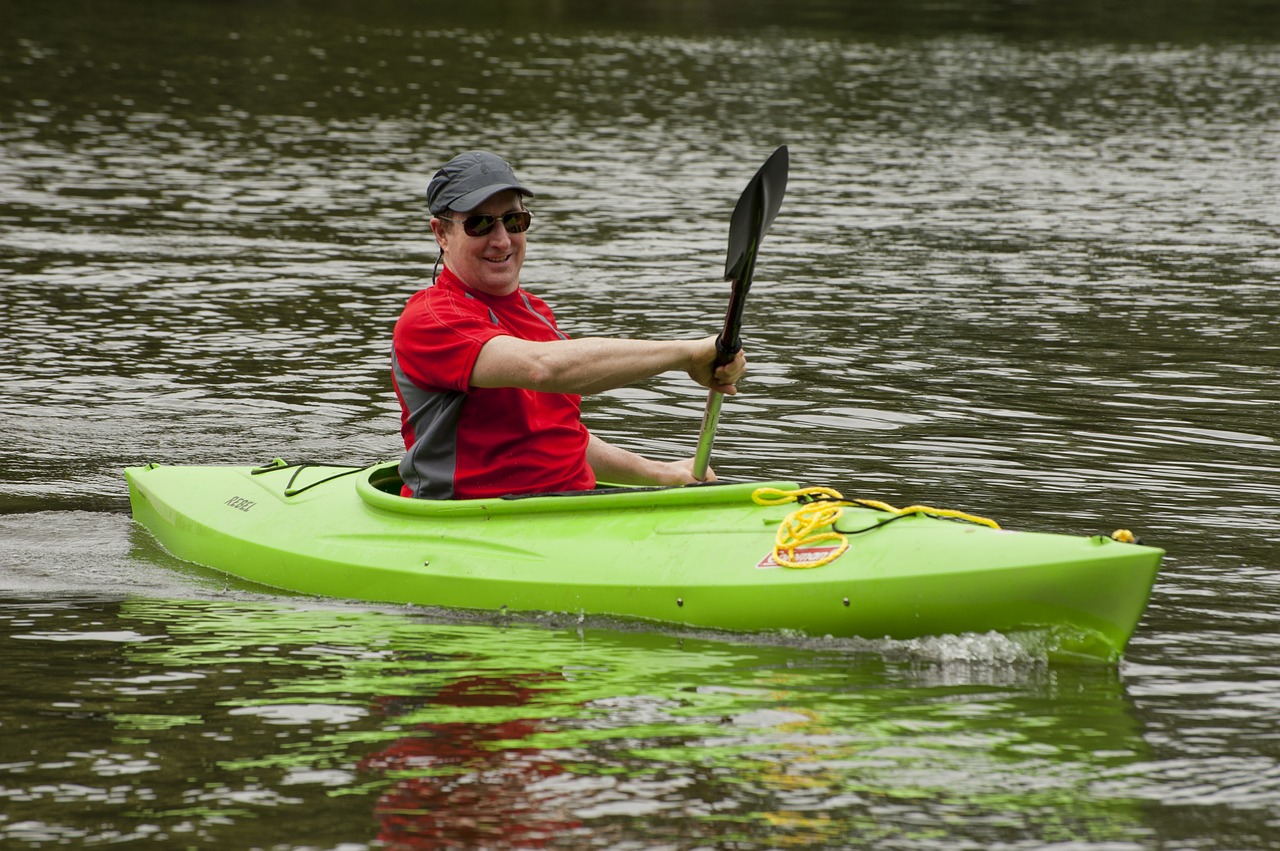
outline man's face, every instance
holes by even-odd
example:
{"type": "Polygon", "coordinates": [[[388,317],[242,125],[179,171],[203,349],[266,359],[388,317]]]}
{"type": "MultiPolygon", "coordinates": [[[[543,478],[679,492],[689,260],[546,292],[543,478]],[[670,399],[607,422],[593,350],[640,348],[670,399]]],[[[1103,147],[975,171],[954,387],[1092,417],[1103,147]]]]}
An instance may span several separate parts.
{"type": "Polygon", "coordinates": [[[519,275],[524,259],[526,240],[526,233],[511,234],[499,222],[482,236],[475,237],[465,234],[461,221],[470,216],[485,214],[500,217],[506,213],[523,209],[520,194],[514,190],[505,190],[492,196],[476,208],[469,211],[453,211],[449,216],[454,222],[446,222],[434,217],[431,223],[436,237],[443,251],[448,268],[470,288],[492,295],[508,295],[519,287],[519,275]]]}

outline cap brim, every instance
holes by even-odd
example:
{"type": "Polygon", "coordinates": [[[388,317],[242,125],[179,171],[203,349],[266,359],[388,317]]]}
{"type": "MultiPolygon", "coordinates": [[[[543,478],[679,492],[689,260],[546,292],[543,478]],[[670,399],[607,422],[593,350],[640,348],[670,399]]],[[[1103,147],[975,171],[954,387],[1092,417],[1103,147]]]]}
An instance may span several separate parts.
{"type": "Polygon", "coordinates": [[[494,195],[507,190],[514,190],[525,196],[533,196],[533,192],[519,184],[513,183],[498,183],[472,191],[452,200],[448,205],[449,209],[461,212],[472,210],[494,195]]]}

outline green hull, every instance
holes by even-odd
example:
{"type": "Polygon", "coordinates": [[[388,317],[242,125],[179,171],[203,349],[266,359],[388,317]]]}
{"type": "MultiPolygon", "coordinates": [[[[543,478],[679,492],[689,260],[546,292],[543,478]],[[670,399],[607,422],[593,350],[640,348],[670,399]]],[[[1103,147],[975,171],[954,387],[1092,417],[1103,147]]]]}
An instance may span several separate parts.
{"type": "MultiPolygon", "coordinates": [[[[764,482],[671,489],[631,489],[589,494],[442,502],[400,498],[394,463],[354,472],[339,467],[139,467],[126,469],[134,518],[175,556],[268,586],[320,596],[471,609],[604,615],[734,631],[785,631],[815,636],[897,638],[969,632],[1051,630],[1113,658],[1122,651],[1142,616],[1163,551],[1113,540],[1005,531],[917,514],[849,538],[851,548],[832,563],[810,569],[781,568],[770,560],[775,531],[795,504],[773,507],[755,505],[750,494],[764,484],[793,490],[795,483],[764,482]]],[[[849,508],[837,526],[847,532],[877,525],[890,515],[869,509],[849,508]]]]}

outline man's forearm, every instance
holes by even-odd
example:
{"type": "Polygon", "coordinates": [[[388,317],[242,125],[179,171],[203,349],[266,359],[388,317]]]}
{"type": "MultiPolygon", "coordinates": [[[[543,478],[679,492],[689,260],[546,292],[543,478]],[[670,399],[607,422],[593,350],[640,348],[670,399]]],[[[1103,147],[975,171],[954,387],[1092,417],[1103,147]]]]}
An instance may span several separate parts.
{"type": "Polygon", "coordinates": [[[746,366],[741,356],[721,371],[729,383],[721,386],[712,371],[716,353],[714,337],[692,340],[659,341],[606,338],[581,338],[561,341],[531,342],[508,336],[490,339],[482,349],[472,370],[471,383],[478,387],[519,387],[531,390],[585,395],[617,388],[669,371],[683,370],[702,385],[733,393],[732,383],[746,366]]]}
{"type": "Polygon", "coordinates": [[[611,444],[591,433],[587,451],[587,460],[598,480],[606,483],[632,485],[662,484],[661,479],[665,465],[611,444]]]}

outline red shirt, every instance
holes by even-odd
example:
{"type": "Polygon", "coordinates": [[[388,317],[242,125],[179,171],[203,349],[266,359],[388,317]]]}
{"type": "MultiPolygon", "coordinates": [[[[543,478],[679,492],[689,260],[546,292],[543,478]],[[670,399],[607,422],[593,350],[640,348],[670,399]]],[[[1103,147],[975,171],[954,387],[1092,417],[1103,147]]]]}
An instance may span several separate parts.
{"type": "Polygon", "coordinates": [[[553,313],[543,301],[519,288],[508,296],[493,296],[467,288],[446,266],[435,285],[411,296],[393,332],[392,375],[402,410],[402,433],[407,451],[399,467],[406,495],[437,499],[463,499],[593,488],[596,480],[585,458],[589,435],[580,420],[580,396],[540,392],[514,388],[474,388],[469,379],[482,346],[496,336],[509,335],[534,342],[567,339],[557,328],[553,313]]]}

